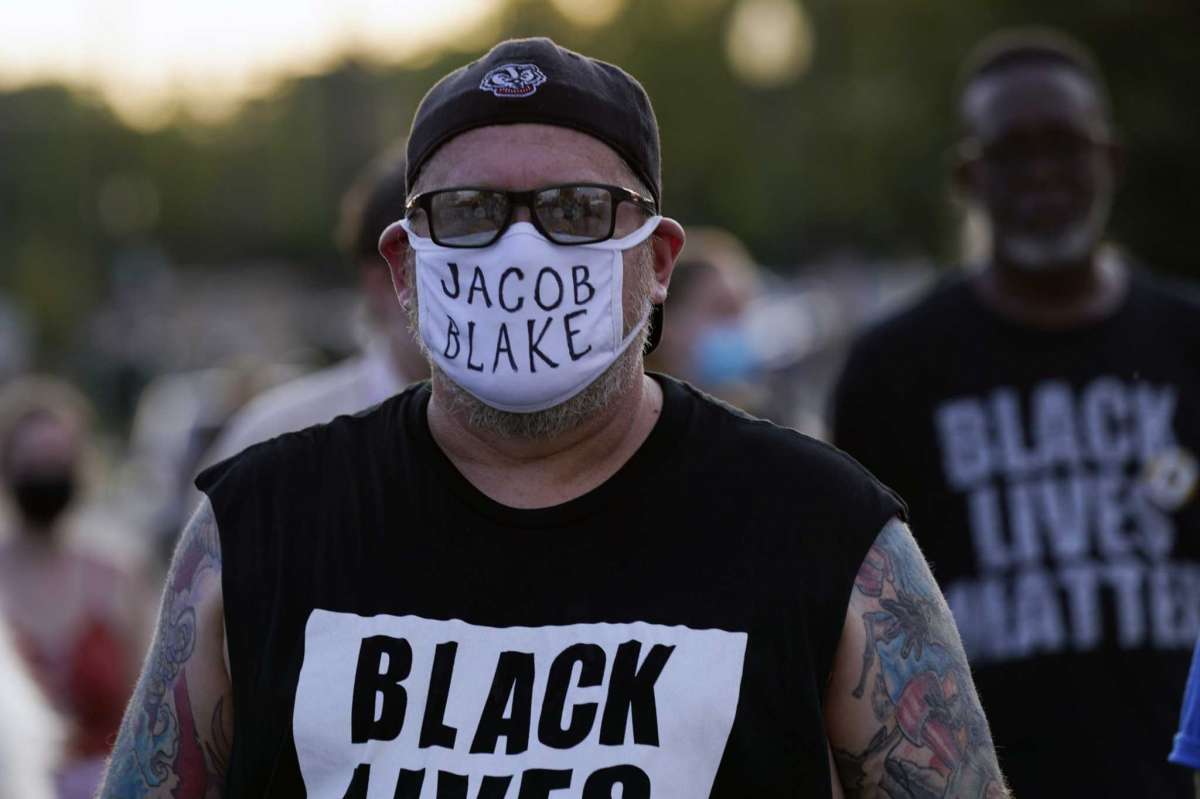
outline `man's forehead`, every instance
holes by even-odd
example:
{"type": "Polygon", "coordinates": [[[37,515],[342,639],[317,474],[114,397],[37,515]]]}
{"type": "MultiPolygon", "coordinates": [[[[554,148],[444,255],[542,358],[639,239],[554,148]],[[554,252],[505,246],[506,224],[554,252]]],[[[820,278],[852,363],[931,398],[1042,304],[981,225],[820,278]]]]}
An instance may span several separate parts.
{"type": "Polygon", "coordinates": [[[1097,88],[1077,70],[1065,65],[1051,64],[1031,64],[1011,67],[979,78],[973,82],[963,98],[963,116],[971,132],[982,141],[990,141],[1016,128],[1058,124],[1097,134],[1103,133],[1107,126],[1107,115],[1097,88]]]}
{"type": "Polygon", "coordinates": [[[433,154],[422,169],[415,190],[422,191],[454,186],[486,186],[517,190],[562,183],[589,182],[629,184],[632,172],[615,150],[600,140],[573,129],[552,125],[524,124],[492,125],[469,130],[450,139],[433,154]]]}

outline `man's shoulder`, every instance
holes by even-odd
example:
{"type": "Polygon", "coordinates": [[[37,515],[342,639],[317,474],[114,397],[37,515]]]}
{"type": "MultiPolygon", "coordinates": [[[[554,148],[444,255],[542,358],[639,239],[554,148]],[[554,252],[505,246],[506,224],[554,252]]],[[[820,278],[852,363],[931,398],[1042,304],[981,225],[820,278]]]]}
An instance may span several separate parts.
{"type": "MultiPolygon", "coordinates": [[[[827,575],[842,574],[848,584],[879,531],[890,518],[907,518],[907,507],[899,496],[877,480],[864,466],[843,451],[800,432],[760,420],[715,401],[706,401],[691,428],[693,440],[677,453],[681,463],[678,494],[686,499],[690,512],[705,520],[711,507],[718,518],[732,507],[738,515],[737,537],[751,552],[771,552],[791,580],[806,567],[802,564],[821,563],[827,575]]],[[[827,620],[839,629],[844,607],[827,620]]],[[[819,585],[829,585],[819,581],[800,589],[806,596],[819,585]]]]}
{"type": "Polygon", "coordinates": [[[756,490],[776,488],[792,490],[804,489],[802,493],[824,496],[880,492],[884,495],[891,494],[867,469],[844,451],[806,434],[754,416],[681,383],[682,388],[694,396],[699,413],[692,430],[704,431],[704,442],[701,446],[709,452],[702,462],[741,477],[756,490]]]}
{"type": "Polygon", "coordinates": [[[367,462],[384,441],[398,446],[397,436],[402,426],[403,407],[421,390],[421,384],[415,384],[406,390],[376,405],[350,413],[342,413],[330,419],[258,441],[203,470],[196,479],[197,487],[209,494],[223,482],[237,484],[252,481],[261,485],[265,481],[279,483],[308,479],[319,481],[326,475],[353,464],[367,462]]]}

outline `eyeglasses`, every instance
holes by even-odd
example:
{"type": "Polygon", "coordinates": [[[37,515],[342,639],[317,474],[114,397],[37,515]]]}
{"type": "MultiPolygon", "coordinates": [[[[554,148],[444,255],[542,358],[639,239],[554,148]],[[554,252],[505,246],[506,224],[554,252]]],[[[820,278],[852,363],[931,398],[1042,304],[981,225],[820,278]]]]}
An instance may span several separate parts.
{"type": "Polygon", "coordinates": [[[1094,133],[1058,127],[1054,127],[1032,133],[1009,133],[985,144],[973,138],[966,140],[960,147],[960,151],[966,159],[978,159],[1000,167],[1017,167],[1046,159],[1062,164],[1076,163],[1096,152],[1097,148],[1111,147],[1112,141],[1108,137],[1094,133]]]}
{"type": "Polygon", "coordinates": [[[406,202],[406,217],[417,235],[425,235],[441,246],[461,248],[480,248],[493,244],[510,225],[515,206],[524,206],[530,210],[532,224],[547,239],[559,245],[582,245],[601,241],[635,231],[656,209],[653,201],[631,190],[612,185],[584,183],[546,187],[529,191],[507,191],[484,188],[451,188],[419,193],[406,202]]]}

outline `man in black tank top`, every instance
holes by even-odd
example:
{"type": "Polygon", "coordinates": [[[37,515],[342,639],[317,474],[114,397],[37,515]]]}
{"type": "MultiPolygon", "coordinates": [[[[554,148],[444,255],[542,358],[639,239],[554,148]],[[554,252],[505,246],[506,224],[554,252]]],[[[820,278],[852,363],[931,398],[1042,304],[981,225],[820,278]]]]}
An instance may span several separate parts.
{"type": "Polygon", "coordinates": [[[854,344],[834,400],[835,441],[899,491],[910,502],[915,530],[956,617],[1007,776],[1021,799],[1072,797],[1190,797],[1189,774],[1166,762],[1200,616],[1200,303],[1189,293],[1129,267],[1125,258],[1101,246],[1119,160],[1102,81],[1089,56],[1078,45],[1046,32],[1017,31],[986,41],[970,64],[960,100],[966,135],[958,176],[974,210],[988,220],[992,241],[982,268],[949,276],[912,307],[882,322],[854,344]]]}
{"type": "Polygon", "coordinates": [[[369,410],[259,444],[203,473],[196,483],[208,496],[183,537],[169,580],[157,640],[117,742],[102,796],[387,797],[415,799],[673,799],[818,796],[999,797],[1007,794],[950,615],[903,521],[904,504],[849,457],[803,436],[747,416],[669,378],[643,372],[642,351],[653,344],[683,230],[662,216],[657,125],[642,86],[617,68],[535,39],[507,42],[436,84],[418,108],[408,145],[409,210],[380,240],[402,304],[410,308],[431,362],[433,378],[369,410]]]}

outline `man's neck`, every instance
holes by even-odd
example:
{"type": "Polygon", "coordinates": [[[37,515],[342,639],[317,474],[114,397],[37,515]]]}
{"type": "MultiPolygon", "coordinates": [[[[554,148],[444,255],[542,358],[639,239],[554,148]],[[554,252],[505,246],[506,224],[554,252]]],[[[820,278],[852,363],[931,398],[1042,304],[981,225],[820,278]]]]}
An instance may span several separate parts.
{"type": "Polygon", "coordinates": [[[1129,281],[1128,271],[1121,259],[1105,251],[1096,251],[1083,260],[1035,272],[995,259],[973,278],[972,284],[979,298],[996,312],[1020,324],[1035,328],[1059,330],[1080,326],[1103,318],[1115,311],[1125,297],[1129,281]]]}
{"type": "Polygon", "coordinates": [[[662,389],[654,380],[643,374],[615,399],[605,410],[571,430],[553,438],[525,439],[501,436],[469,426],[464,417],[441,401],[436,386],[428,407],[428,422],[433,439],[460,472],[480,491],[501,504],[516,508],[540,508],[562,504],[599,486],[619,470],[646,440],[660,415],[663,403],[662,389]]]}

